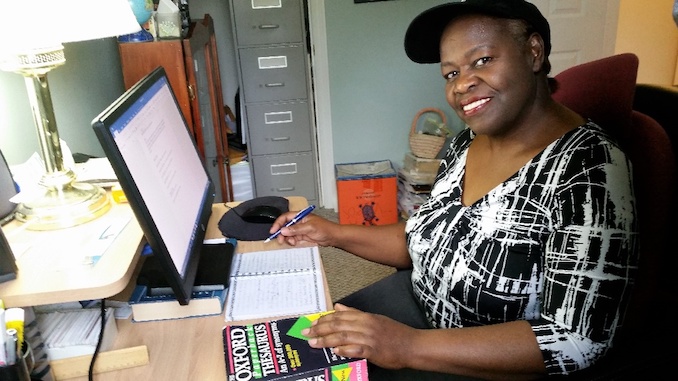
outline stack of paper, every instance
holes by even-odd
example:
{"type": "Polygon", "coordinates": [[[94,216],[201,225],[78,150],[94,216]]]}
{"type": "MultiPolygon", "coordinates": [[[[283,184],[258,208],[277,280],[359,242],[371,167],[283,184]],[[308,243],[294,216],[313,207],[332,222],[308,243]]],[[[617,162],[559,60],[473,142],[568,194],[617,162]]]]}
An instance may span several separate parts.
{"type": "MultiPolygon", "coordinates": [[[[101,313],[100,309],[80,309],[82,310],[60,311],[36,314],[37,323],[43,337],[46,350],[50,359],[53,360],[84,355],[90,355],[94,353],[100,334],[101,321],[100,317],[101,313]]],[[[112,308],[106,310],[106,321],[103,339],[100,350],[105,351],[111,349],[117,335],[117,328],[112,308]]]]}
{"type": "Polygon", "coordinates": [[[84,163],[77,165],[75,170],[77,175],[77,182],[85,182],[95,184],[105,188],[110,187],[118,183],[117,177],[107,157],[102,158],[91,158],[84,163]]]}

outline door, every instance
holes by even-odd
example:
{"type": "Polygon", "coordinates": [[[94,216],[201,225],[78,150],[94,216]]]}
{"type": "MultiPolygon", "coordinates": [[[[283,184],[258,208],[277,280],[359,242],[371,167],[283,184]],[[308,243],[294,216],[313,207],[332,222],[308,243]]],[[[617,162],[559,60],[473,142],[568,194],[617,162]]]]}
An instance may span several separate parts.
{"type": "Polygon", "coordinates": [[[553,69],[550,75],[555,75],[567,68],[614,54],[615,43],[620,0],[532,0],[549,22],[551,27],[552,43],[553,48],[550,57],[553,69]]]}

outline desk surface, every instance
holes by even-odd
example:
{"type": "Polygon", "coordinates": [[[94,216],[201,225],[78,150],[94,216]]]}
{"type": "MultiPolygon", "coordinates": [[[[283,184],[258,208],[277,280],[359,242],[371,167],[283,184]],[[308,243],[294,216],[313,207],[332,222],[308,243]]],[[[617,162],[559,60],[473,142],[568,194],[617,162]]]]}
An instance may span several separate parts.
{"type": "Polygon", "coordinates": [[[112,209],[103,216],[90,222],[70,228],[50,231],[31,231],[23,229],[22,224],[14,220],[3,228],[17,259],[17,279],[0,284],[0,296],[7,307],[21,307],[84,300],[105,298],[115,294],[127,287],[139,258],[140,243],[143,237],[142,230],[137,222],[129,205],[113,203],[112,209]],[[74,245],[85,235],[108,221],[129,221],[98,262],[94,265],[76,263],[74,258],[67,259],[74,245]],[[39,248],[23,253],[29,243],[39,248]]]}
{"type": "MultiPolygon", "coordinates": [[[[226,381],[225,364],[223,352],[223,344],[221,336],[222,328],[226,325],[223,314],[213,316],[165,321],[133,323],[130,319],[117,321],[118,335],[113,349],[118,349],[146,345],[149,352],[149,364],[142,366],[98,374],[94,377],[99,381],[124,381],[140,379],[169,380],[195,380],[226,381]]],[[[264,244],[263,241],[251,242],[239,241],[237,252],[247,252],[287,247],[274,242],[264,244]]],[[[227,209],[223,204],[215,204],[206,235],[209,238],[222,237],[216,223],[227,209]]],[[[306,200],[301,197],[290,197],[290,210],[302,210],[307,204],[306,200]]],[[[331,308],[331,299],[325,279],[328,308],[331,308]]],[[[85,381],[87,377],[73,378],[72,381],[85,381]]]]}

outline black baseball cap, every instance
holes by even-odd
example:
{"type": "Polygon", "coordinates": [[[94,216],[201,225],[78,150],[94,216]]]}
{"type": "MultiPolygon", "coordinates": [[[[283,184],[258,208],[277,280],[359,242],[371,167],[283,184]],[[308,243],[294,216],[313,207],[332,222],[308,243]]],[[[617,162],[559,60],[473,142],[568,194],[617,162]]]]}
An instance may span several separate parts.
{"type": "Polygon", "coordinates": [[[549,23],[534,4],[524,0],[462,0],[458,2],[452,2],[431,8],[418,15],[410,24],[405,36],[405,51],[411,60],[418,63],[440,63],[440,54],[439,49],[441,36],[448,23],[455,18],[466,14],[475,13],[510,19],[520,19],[525,21],[533,27],[536,32],[540,34],[545,44],[546,57],[550,54],[551,48],[549,23]]]}

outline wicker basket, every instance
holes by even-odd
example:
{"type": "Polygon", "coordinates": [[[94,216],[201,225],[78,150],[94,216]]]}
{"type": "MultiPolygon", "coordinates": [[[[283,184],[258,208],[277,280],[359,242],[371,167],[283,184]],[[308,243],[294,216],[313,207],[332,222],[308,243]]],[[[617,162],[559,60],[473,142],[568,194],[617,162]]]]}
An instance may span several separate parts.
{"type": "Polygon", "coordinates": [[[436,108],[424,108],[417,113],[412,123],[409,139],[410,148],[413,154],[418,157],[428,159],[432,159],[436,157],[447,139],[443,136],[438,136],[420,133],[417,132],[417,126],[419,118],[426,113],[431,112],[438,113],[443,123],[447,123],[445,114],[440,110],[436,108]]]}

